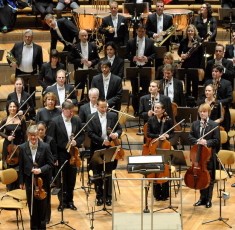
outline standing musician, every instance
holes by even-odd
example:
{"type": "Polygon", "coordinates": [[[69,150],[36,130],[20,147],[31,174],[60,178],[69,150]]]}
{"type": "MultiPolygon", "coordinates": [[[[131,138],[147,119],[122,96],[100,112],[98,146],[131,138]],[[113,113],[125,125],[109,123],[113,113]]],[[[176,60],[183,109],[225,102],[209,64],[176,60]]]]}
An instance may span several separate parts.
{"type": "Polygon", "coordinates": [[[111,107],[115,106],[114,107],[115,110],[120,110],[121,106],[122,90],[123,92],[122,83],[122,79],[118,76],[111,73],[111,64],[109,60],[104,60],[100,62],[100,63],[102,74],[99,74],[93,77],[91,84],[91,87],[96,87],[99,91],[99,97],[103,99],[107,100],[108,106],[111,107]]]}
{"type": "MultiPolygon", "coordinates": [[[[231,117],[229,109],[230,105],[232,101],[232,87],[231,82],[223,78],[223,75],[224,67],[220,65],[214,65],[212,71],[212,77],[213,79],[206,81],[205,86],[206,86],[210,84],[216,86],[216,97],[218,102],[222,103],[222,105],[224,108],[224,119],[222,123],[221,122],[221,126],[223,126],[226,132],[229,132],[230,128],[231,121],[231,117]]],[[[226,143],[222,145],[223,149],[230,149],[230,144],[228,139],[227,143],[226,143]]]]}
{"type": "Polygon", "coordinates": [[[197,28],[199,37],[201,38],[205,38],[209,31],[210,32],[212,33],[208,39],[206,40],[211,41],[215,41],[215,40],[217,33],[217,22],[216,18],[212,16],[212,12],[213,13],[211,5],[209,3],[206,3],[202,4],[199,15],[195,17],[194,22],[195,27],[197,28]]]}
{"type": "Polygon", "coordinates": [[[112,0],[109,4],[111,14],[110,15],[103,18],[101,26],[99,28],[99,32],[105,36],[105,44],[110,41],[114,41],[117,46],[125,46],[127,42],[129,39],[128,22],[126,18],[118,13],[118,3],[112,0]]]}
{"type": "Polygon", "coordinates": [[[211,130],[217,126],[219,124],[215,122],[210,119],[211,108],[209,104],[204,104],[200,105],[198,110],[200,118],[200,120],[194,121],[191,128],[189,135],[189,140],[191,145],[201,145],[205,147],[211,148],[211,156],[209,161],[207,162],[203,162],[207,164],[207,168],[210,174],[210,182],[208,187],[204,189],[200,190],[200,196],[199,200],[193,205],[196,206],[205,205],[206,208],[211,208],[212,206],[212,201],[211,203],[213,192],[214,182],[215,178],[216,160],[216,151],[218,148],[220,144],[220,135],[219,130],[218,128],[213,131],[201,139],[199,141],[199,138],[206,134],[211,130]]]}
{"type": "MultiPolygon", "coordinates": [[[[130,66],[133,67],[140,67],[138,68],[147,67],[153,67],[153,63],[155,58],[155,49],[153,40],[150,39],[145,37],[146,33],[146,29],[144,25],[142,24],[138,24],[137,29],[137,35],[135,38],[131,39],[128,41],[126,51],[127,57],[130,62],[130,66]]],[[[134,110],[134,114],[136,115],[138,114],[139,102],[139,98],[138,91],[139,93],[138,84],[138,79],[136,78],[132,78],[131,80],[132,92],[132,105],[134,110]]],[[[143,96],[144,95],[148,92],[149,81],[143,79],[142,82],[140,79],[140,86],[142,89],[143,96]]]]}
{"type": "Polygon", "coordinates": [[[51,40],[51,44],[50,49],[56,49],[57,41],[59,41],[64,44],[64,51],[70,51],[74,42],[78,40],[78,31],[77,27],[73,24],[73,22],[65,18],[61,18],[57,20],[52,14],[47,14],[44,19],[49,27],[50,27],[51,40]]]}
{"type": "MultiPolygon", "coordinates": [[[[182,58],[181,62],[182,62],[181,68],[197,68],[195,69],[201,68],[202,64],[203,54],[203,50],[202,46],[200,46],[196,49],[194,49],[195,44],[197,44],[200,42],[200,38],[198,37],[198,33],[196,28],[194,25],[190,24],[186,29],[186,37],[181,40],[180,45],[178,51],[178,55],[182,58]],[[193,51],[192,55],[191,56],[191,51],[193,51]]],[[[197,101],[198,93],[198,89],[199,79],[194,77],[190,77],[188,74],[187,79],[187,85],[186,92],[188,96],[191,96],[191,82],[192,84],[192,95],[197,101]]]]}
{"type": "MultiPolygon", "coordinates": [[[[163,146],[161,146],[161,141],[168,140],[169,140],[173,137],[174,133],[173,128],[169,133],[162,135],[162,134],[169,130],[173,125],[172,119],[169,118],[165,111],[165,109],[164,105],[160,102],[156,102],[154,106],[154,116],[150,117],[147,124],[147,137],[152,139],[160,137],[159,142],[157,148],[163,148],[163,146]]],[[[157,200],[166,200],[169,196],[169,182],[164,182],[166,183],[158,184],[154,185],[154,195],[157,200]]]]}
{"type": "MultiPolygon", "coordinates": [[[[150,14],[147,19],[146,26],[146,28],[147,34],[149,38],[153,38],[155,41],[160,42],[163,40],[166,35],[163,33],[173,25],[173,20],[171,15],[168,15],[163,13],[164,9],[164,1],[162,0],[157,0],[156,3],[156,13],[150,14]]],[[[163,44],[164,47],[165,45],[168,51],[169,51],[170,40],[168,38],[163,44]]]]}
{"type": "Polygon", "coordinates": [[[66,160],[68,160],[62,170],[63,176],[63,184],[64,192],[63,196],[60,190],[58,196],[60,203],[58,207],[58,211],[62,211],[62,209],[67,208],[73,210],[77,210],[77,208],[74,204],[73,197],[73,192],[76,182],[77,166],[71,162],[71,158],[75,158],[78,156],[75,156],[76,152],[73,153],[74,147],[79,147],[82,143],[84,139],[84,135],[82,131],[79,135],[77,135],[82,127],[81,121],[78,116],[74,116],[74,105],[69,101],[65,101],[62,105],[62,114],[54,118],[53,118],[50,129],[47,134],[53,137],[57,144],[57,148],[58,160],[59,166],[62,166],[66,160]],[[68,146],[71,146],[71,151],[68,152],[68,146]],[[77,136],[74,140],[73,136],[77,136]],[[62,197],[63,199],[63,207],[62,204],[62,197]]]}
{"type": "Polygon", "coordinates": [[[56,83],[51,86],[47,87],[45,91],[44,92],[45,94],[49,92],[53,92],[56,96],[58,98],[57,105],[61,107],[63,103],[65,100],[69,100],[75,105],[77,105],[77,100],[74,88],[72,85],[68,84],[66,84],[66,71],[61,69],[57,71],[56,76],[56,83]]]}
{"type": "MultiPolygon", "coordinates": [[[[3,169],[10,168],[14,168],[18,171],[19,160],[19,156],[18,145],[19,145],[25,142],[26,138],[26,123],[24,119],[18,115],[19,109],[19,105],[16,101],[10,100],[11,101],[7,101],[6,105],[7,117],[2,120],[0,124],[0,136],[4,138],[2,156],[3,169]]],[[[7,189],[10,190],[18,189],[19,187],[19,182],[18,180],[7,186],[7,189]]]]}
{"type": "Polygon", "coordinates": [[[18,102],[21,110],[22,110],[24,114],[25,112],[29,107],[29,109],[26,115],[25,113],[25,118],[27,121],[30,120],[35,120],[35,116],[36,114],[34,105],[32,97],[30,98],[29,99],[30,95],[26,92],[24,90],[24,82],[22,78],[18,77],[15,79],[15,83],[14,92],[10,93],[7,98],[7,101],[9,101],[13,100],[18,102]],[[27,103],[26,101],[27,99],[27,103]]]}
{"type": "Polygon", "coordinates": [[[150,94],[145,95],[140,98],[139,115],[143,118],[145,123],[149,120],[148,119],[154,115],[154,106],[156,102],[161,102],[164,106],[165,110],[171,119],[172,117],[173,119],[173,114],[172,109],[171,102],[170,98],[166,96],[159,93],[160,89],[159,82],[155,80],[152,80],[149,86],[149,92],[150,94]]]}
{"type": "MultiPolygon", "coordinates": [[[[97,103],[97,112],[88,116],[88,120],[94,115],[95,115],[93,119],[89,122],[88,127],[88,135],[91,140],[91,160],[89,168],[93,170],[94,174],[99,174],[102,172],[102,168],[92,162],[92,157],[95,151],[98,150],[110,147],[110,142],[120,137],[122,130],[121,126],[118,122],[118,117],[116,113],[111,112],[107,112],[108,106],[108,102],[104,99],[99,99],[97,103]],[[112,133],[108,134],[107,129],[111,129],[112,133]],[[113,131],[113,129],[116,125],[116,127],[113,131]]],[[[95,182],[96,197],[97,201],[97,206],[101,206],[104,202],[103,197],[103,181],[100,179],[96,179],[95,182]]],[[[111,207],[112,201],[112,179],[110,175],[106,183],[106,204],[111,207]]],[[[113,164],[117,166],[117,159],[113,162],[108,164],[113,164]]],[[[108,169],[105,173],[111,173],[108,169]]]]}
{"type": "Polygon", "coordinates": [[[160,89],[160,94],[166,95],[166,96],[170,97],[171,101],[172,102],[176,103],[179,106],[184,106],[186,105],[185,98],[183,92],[183,85],[181,81],[173,77],[174,73],[174,68],[172,65],[168,64],[166,64],[163,68],[163,79],[159,81],[160,89]]]}
{"type": "Polygon", "coordinates": [[[36,125],[28,126],[27,133],[28,137],[28,141],[20,145],[20,153],[19,176],[19,180],[21,189],[26,189],[27,202],[28,204],[30,215],[30,229],[35,229],[46,230],[46,223],[47,201],[46,196],[48,191],[47,189],[49,186],[51,178],[49,177],[49,173],[53,165],[53,159],[51,151],[49,145],[39,140],[38,134],[38,130],[36,125]]]}

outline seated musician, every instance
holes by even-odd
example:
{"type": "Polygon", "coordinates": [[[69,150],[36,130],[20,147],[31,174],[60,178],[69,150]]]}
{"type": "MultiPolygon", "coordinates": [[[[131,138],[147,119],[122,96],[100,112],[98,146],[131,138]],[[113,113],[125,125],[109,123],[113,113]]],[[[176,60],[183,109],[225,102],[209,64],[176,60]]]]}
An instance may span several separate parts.
{"type": "Polygon", "coordinates": [[[208,162],[201,162],[207,164],[207,168],[210,174],[209,181],[209,186],[205,188],[200,190],[200,196],[199,200],[193,205],[196,206],[205,205],[206,208],[211,208],[212,206],[212,199],[214,183],[215,176],[216,162],[216,154],[220,144],[220,137],[219,128],[216,129],[210,133],[199,140],[199,138],[206,134],[211,130],[217,126],[219,124],[215,122],[210,119],[211,108],[209,104],[204,104],[200,105],[198,110],[200,118],[200,120],[194,121],[191,128],[189,135],[189,140],[191,145],[201,145],[205,147],[211,148],[211,154],[210,158],[208,162]]]}
{"type": "Polygon", "coordinates": [[[160,88],[159,83],[158,81],[154,80],[152,80],[149,86],[149,94],[146,95],[141,97],[140,100],[139,113],[142,118],[143,118],[145,123],[149,120],[148,119],[154,115],[154,106],[156,102],[161,102],[164,106],[167,113],[170,118],[173,118],[173,114],[172,109],[171,102],[170,98],[166,96],[159,93],[160,88]]]}
{"type": "MultiPolygon", "coordinates": [[[[160,102],[156,102],[154,105],[154,116],[150,117],[147,124],[147,137],[152,139],[160,137],[157,146],[157,148],[164,148],[164,142],[162,141],[168,140],[172,138],[174,133],[172,129],[169,133],[162,135],[162,134],[166,132],[171,128],[172,128],[173,124],[172,120],[167,116],[169,115],[166,114],[164,105],[160,102]]],[[[167,182],[163,183],[158,183],[154,185],[154,195],[157,200],[166,200],[169,196],[169,184],[170,183],[167,182]]]]}
{"type": "Polygon", "coordinates": [[[224,57],[225,58],[233,62],[233,67],[235,72],[235,51],[234,53],[235,47],[235,31],[233,31],[232,34],[232,43],[227,45],[226,45],[224,57]]]}
{"type": "Polygon", "coordinates": [[[166,64],[163,69],[163,78],[164,79],[160,80],[159,86],[160,84],[160,93],[169,97],[170,97],[172,103],[173,102],[175,103],[179,106],[184,106],[186,105],[185,98],[183,92],[183,85],[181,81],[173,77],[174,73],[174,70],[172,65],[168,64],[166,64]]]}
{"type": "Polygon", "coordinates": [[[110,41],[114,41],[117,46],[125,46],[127,42],[129,39],[128,22],[126,18],[118,13],[118,3],[112,0],[109,4],[111,15],[107,16],[102,19],[102,23],[99,29],[99,32],[105,36],[105,44],[110,41]]]}
{"type": "Polygon", "coordinates": [[[77,100],[74,88],[72,85],[68,84],[66,84],[66,71],[61,69],[62,70],[58,70],[56,74],[56,83],[51,86],[47,87],[45,91],[44,92],[45,94],[49,92],[53,92],[56,96],[58,98],[57,105],[57,106],[61,107],[64,101],[68,99],[75,105],[77,105],[77,100]]]}
{"type": "Polygon", "coordinates": [[[68,8],[75,9],[79,8],[79,6],[77,0],[59,0],[56,6],[55,13],[56,11],[57,17],[57,18],[61,18],[62,17],[61,14],[63,9],[68,8]]]}
{"type": "MultiPolygon", "coordinates": [[[[122,132],[122,128],[118,122],[118,117],[116,113],[111,112],[107,112],[108,106],[108,102],[104,99],[99,99],[97,103],[97,112],[94,113],[95,115],[93,119],[89,122],[88,127],[88,135],[91,140],[91,160],[89,168],[92,169],[94,174],[101,174],[103,168],[101,164],[99,166],[92,161],[92,156],[94,153],[94,151],[110,147],[110,141],[119,138],[122,132]],[[112,130],[111,134],[107,134],[107,128],[110,128],[112,130]]],[[[96,192],[97,206],[101,206],[105,201],[107,206],[111,206],[112,202],[112,181],[110,175],[107,181],[106,179],[106,197],[104,197],[103,182],[100,178],[95,180],[95,188],[96,192]]],[[[117,159],[116,161],[109,163],[115,168],[117,164],[117,159]]],[[[88,116],[88,120],[94,115],[92,114],[88,116]]],[[[112,173],[109,169],[105,173],[112,173]]]]}
{"type": "MultiPolygon", "coordinates": [[[[149,38],[153,38],[156,42],[161,42],[164,38],[166,35],[163,33],[173,25],[173,20],[171,15],[168,15],[163,13],[164,9],[164,1],[162,0],[157,0],[156,3],[156,13],[150,14],[147,19],[146,26],[146,31],[149,38]]],[[[166,47],[169,52],[170,39],[168,39],[161,45],[166,47]]]]}
{"type": "Polygon", "coordinates": [[[96,87],[99,91],[99,97],[103,99],[107,100],[108,106],[110,107],[114,107],[115,110],[120,110],[121,106],[122,90],[123,90],[122,85],[122,79],[118,76],[111,73],[111,62],[108,60],[102,60],[100,64],[102,73],[97,75],[93,77],[91,84],[91,87],[96,87]]]}

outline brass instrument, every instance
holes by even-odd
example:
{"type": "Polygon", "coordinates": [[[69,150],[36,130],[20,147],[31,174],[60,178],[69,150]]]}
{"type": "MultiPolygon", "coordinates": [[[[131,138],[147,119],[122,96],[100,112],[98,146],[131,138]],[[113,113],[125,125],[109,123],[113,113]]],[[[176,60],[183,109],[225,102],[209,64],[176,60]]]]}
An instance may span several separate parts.
{"type": "Polygon", "coordinates": [[[162,41],[158,41],[154,42],[154,46],[158,47],[162,46],[165,41],[171,36],[172,36],[173,32],[174,34],[178,26],[178,24],[175,25],[173,25],[166,30],[167,31],[162,31],[162,33],[161,31],[162,35],[167,35],[162,41]]]}
{"type": "Polygon", "coordinates": [[[113,28],[113,27],[109,25],[110,26],[105,27],[104,29],[108,31],[109,31],[109,29],[113,28]]]}
{"type": "Polygon", "coordinates": [[[9,51],[7,51],[7,55],[6,56],[7,60],[11,63],[17,63],[17,61],[13,54],[9,51]]]}

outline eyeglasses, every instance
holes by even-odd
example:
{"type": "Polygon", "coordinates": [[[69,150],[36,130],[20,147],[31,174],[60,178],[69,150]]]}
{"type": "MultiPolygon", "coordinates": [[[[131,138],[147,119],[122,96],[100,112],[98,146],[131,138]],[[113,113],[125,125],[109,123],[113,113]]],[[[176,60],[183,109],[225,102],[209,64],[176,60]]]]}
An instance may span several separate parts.
{"type": "Polygon", "coordinates": [[[215,52],[224,52],[221,50],[215,50],[215,52]]]}
{"type": "Polygon", "coordinates": [[[65,77],[56,77],[59,79],[65,79],[65,77]]]}

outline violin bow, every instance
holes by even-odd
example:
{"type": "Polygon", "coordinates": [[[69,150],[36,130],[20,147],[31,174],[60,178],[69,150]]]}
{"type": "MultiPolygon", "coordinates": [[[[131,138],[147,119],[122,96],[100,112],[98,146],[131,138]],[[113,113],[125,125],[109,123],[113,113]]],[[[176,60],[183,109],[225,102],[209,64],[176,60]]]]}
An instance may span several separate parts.
{"type": "Polygon", "coordinates": [[[118,111],[118,113],[122,113],[121,114],[118,119],[111,132],[112,134],[113,132],[116,128],[121,118],[124,114],[127,114],[125,112],[127,108],[127,107],[123,110],[125,111],[118,111]]]}
{"type": "Polygon", "coordinates": [[[24,101],[24,103],[19,107],[19,111],[28,101],[36,92],[41,92],[36,90],[24,101]]]}
{"type": "Polygon", "coordinates": [[[79,82],[70,93],[66,96],[65,101],[66,101],[73,92],[77,89],[81,82],[79,82]]]}
{"type": "MultiPolygon", "coordinates": [[[[132,118],[136,118],[135,117],[127,113],[113,109],[114,105],[113,107],[107,109],[110,110],[111,110],[118,113],[122,113],[122,114],[132,118]]],[[[126,110],[125,108],[124,112],[126,110]]],[[[126,108],[127,108],[127,107],[126,106],[126,108]]]]}
{"type": "Polygon", "coordinates": [[[219,125],[218,125],[212,129],[198,139],[197,142],[201,140],[209,134],[219,127],[219,125]]]}

